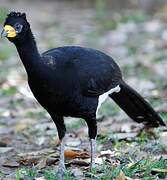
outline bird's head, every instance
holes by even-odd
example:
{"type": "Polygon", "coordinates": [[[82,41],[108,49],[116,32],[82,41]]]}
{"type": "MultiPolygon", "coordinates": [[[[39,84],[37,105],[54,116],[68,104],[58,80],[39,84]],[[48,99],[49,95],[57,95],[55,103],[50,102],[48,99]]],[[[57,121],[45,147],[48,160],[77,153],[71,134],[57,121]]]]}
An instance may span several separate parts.
{"type": "Polygon", "coordinates": [[[6,19],[4,25],[3,29],[1,33],[1,37],[7,37],[10,41],[15,42],[19,41],[24,40],[26,35],[30,30],[30,26],[28,22],[27,23],[26,15],[25,13],[15,12],[10,12],[12,13],[8,14],[6,19]]]}

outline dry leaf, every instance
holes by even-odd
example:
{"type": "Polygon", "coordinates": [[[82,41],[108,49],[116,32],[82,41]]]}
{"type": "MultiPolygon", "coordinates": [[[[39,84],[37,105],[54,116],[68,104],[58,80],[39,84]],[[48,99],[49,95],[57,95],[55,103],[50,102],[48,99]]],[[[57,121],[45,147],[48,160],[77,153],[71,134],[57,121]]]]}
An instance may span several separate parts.
{"type": "Polygon", "coordinates": [[[20,164],[13,160],[7,160],[4,164],[3,162],[3,166],[6,167],[15,168],[20,166],[20,164]]]}
{"type": "Polygon", "coordinates": [[[3,153],[1,154],[5,153],[15,150],[11,147],[0,147],[0,154],[3,153]]]}
{"type": "Polygon", "coordinates": [[[49,158],[50,157],[58,158],[59,157],[59,153],[58,152],[54,152],[54,153],[49,154],[49,158]]]}
{"type": "Polygon", "coordinates": [[[34,156],[36,157],[30,157],[24,158],[19,161],[20,164],[25,165],[36,165],[39,161],[40,157],[38,156],[34,156]]]}
{"type": "Polygon", "coordinates": [[[76,158],[88,158],[89,156],[90,155],[86,152],[79,152],[71,150],[65,150],[64,154],[65,158],[73,159],[76,158]]]}
{"type": "Polygon", "coordinates": [[[126,180],[125,174],[124,174],[122,170],[121,170],[119,174],[116,178],[116,180],[126,180]]]}
{"type": "Polygon", "coordinates": [[[59,159],[50,157],[48,157],[47,160],[47,165],[50,166],[54,164],[59,161],[59,159]]]}
{"type": "Polygon", "coordinates": [[[89,166],[90,163],[87,162],[82,160],[72,160],[72,161],[67,164],[70,165],[74,165],[85,166],[89,166]]]}
{"type": "Polygon", "coordinates": [[[110,155],[112,157],[116,156],[115,155],[115,151],[107,150],[106,151],[102,151],[100,152],[100,156],[110,155]]]}
{"type": "Polygon", "coordinates": [[[47,165],[47,158],[42,158],[36,166],[38,169],[42,169],[46,167],[47,165]]]}
{"type": "Polygon", "coordinates": [[[33,151],[24,153],[20,153],[17,155],[21,157],[34,156],[38,156],[47,155],[53,153],[55,153],[55,150],[48,148],[47,149],[43,149],[38,151],[33,151]]]}
{"type": "Polygon", "coordinates": [[[75,158],[79,155],[78,152],[77,152],[70,150],[65,150],[64,154],[65,158],[75,158]]]}
{"type": "Polygon", "coordinates": [[[167,169],[157,168],[153,168],[152,171],[156,172],[160,172],[165,173],[167,172],[167,169]]]}
{"type": "Polygon", "coordinates": [[[15,131],[18,132],[22,131],[28,127],[28,124],[26,124],[20,123],[15,126],[15,131]]]}

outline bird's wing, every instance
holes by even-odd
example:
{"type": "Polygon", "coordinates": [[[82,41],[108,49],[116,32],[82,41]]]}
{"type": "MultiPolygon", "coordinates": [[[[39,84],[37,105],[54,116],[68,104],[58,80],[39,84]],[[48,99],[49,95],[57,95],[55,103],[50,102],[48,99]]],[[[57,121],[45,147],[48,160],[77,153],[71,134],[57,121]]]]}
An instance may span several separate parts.
{"type": "Polygon", "coordinates": [[[75,62],[75,67],[80,84],[83,95],[88,96],[98,96],[106,92],[111,89],[116,87],[119,83],[119,81],[121,78],[121,73],[117,65],[109,61],[99,61],[95,60],[91,62],[91,60],[90,60],[86,62],[80,60],[80,61],[76,59],[75,62]]]}
{"type": "MultiPolygon", "coordinates": [[[[66,77],[66,83],[68,80],[73,79],[73,81],[78,81],[80,86],[83,95],[88,96],[95,97],[93,96],[98,96],[117,86],[119,83],[120,78],[121,80],[121,72],[118,66],[111,57],[99,51],[93,49],[78,47],[62,47],[54,49],[53,49],[43,53],[43,56],[47,57],[47,56],[51,56],[55,59],[53,62],[55,62],[60,64],[59,68],[61,68],[64,78],[66,77]]],[[[47,62],[51,61],[52,64],[52,58],[49,57],[45,59],[47,59],[47,62]]]]}

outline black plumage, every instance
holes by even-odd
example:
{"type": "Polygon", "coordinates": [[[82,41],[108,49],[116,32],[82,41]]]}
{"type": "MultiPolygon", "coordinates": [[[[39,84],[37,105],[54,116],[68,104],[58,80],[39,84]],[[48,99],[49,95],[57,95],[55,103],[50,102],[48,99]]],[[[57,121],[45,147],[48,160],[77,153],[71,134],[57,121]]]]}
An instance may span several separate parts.
{"type": "MultiPolygon", "coordinates": [[[[28,77],[28,83],[34,95],[38,101],[47,111],[51,116],[56,125],[60,140],[63,141],[66,129],[64,123],[63,117],[67,116],[84,118],[87,123],[89,132],[89,137],[91,140],[92,156],[91,163],[94,167],[95,140],[97,132],[96,119],[96,113],[98,105],[99,96],[107,92],[113,88],[115,92],[109,95],[132,119],[138,122],[143,122],[148,125],[153,126],[165,125],[162,119],[144,99],[134,90],[125,83],[122,79],[121,71],[118,66],[111,57],[97,50],[88,48],[72,46],[68,46],[52,49],[40,55],[37,48],[35,40],[31,31],[30,26],[26,19],[25,14],[12,12],[8,16],[5,22],[3,31],[0,36],[6,36],[10,41],[14,43],[26,70],[28,77]],[[12,34],[13,27],[16,32],[12,34]]],[[[61,146],[60,159],[60,172],[63,173],[64,163],[64,151],[63,146],[61,146]]]]}

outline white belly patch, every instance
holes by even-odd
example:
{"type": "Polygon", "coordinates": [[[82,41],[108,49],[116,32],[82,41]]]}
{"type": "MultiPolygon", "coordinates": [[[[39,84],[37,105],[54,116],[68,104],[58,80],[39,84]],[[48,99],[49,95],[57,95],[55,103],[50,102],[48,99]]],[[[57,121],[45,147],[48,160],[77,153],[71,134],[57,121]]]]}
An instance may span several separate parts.
{"type": "Polygon", "coordinates": [[[96,112],[96,117],[98,112],[98,111],[104,101],[107,99],[108,95],[113,93],[114,92],[118,93],[120,90],[121,90],[119,85],[115,86],[117,87],[111,89],[103,94],[99,96],[97,109],[96,112]]]}

